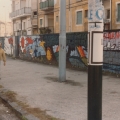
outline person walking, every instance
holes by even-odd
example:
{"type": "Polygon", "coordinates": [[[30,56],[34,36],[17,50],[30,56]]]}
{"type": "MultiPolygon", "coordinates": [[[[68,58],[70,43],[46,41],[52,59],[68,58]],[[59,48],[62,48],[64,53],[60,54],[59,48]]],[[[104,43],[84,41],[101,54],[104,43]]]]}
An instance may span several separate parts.
{"type": "Polygon", "coordinates": [[[3,59],[4,65],[5,67],[6,64],[6,56],[4,50],[2,48],[2,43],[0,41],[0,80],[1,78],[1,62],[3,59]]]}

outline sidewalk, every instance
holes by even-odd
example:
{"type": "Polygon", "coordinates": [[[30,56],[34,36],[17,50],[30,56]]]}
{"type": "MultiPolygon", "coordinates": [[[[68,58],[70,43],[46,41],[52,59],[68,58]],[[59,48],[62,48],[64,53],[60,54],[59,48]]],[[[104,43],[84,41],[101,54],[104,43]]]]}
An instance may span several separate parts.
{"type": "MultiPolygon", "coordinates": [[[[58,68],[50,65],[46,65],[18,60],[14,60],[10,58],[7,58],[7,64],[5,68],[2,64],[2,78],[0,81],[0,86],[1,84],[4,88],[14,92],[17,93],[17,99],[21,101],[26,102],[30,107],[35,108],[40,108],[41,110],[45,110],[48,114],[54,117],[66,120],[87,120],[87,73],[85,72],[71,70],[67,69],[66,76],[67,74],[67,78],[68,82],[62,83],[57,82],[58,76],[58,68]]],[[[103,120],[120,120],[119,113],[120,115],[120,78],[116,78],[109,76],[103,76],[103,120]]]]}

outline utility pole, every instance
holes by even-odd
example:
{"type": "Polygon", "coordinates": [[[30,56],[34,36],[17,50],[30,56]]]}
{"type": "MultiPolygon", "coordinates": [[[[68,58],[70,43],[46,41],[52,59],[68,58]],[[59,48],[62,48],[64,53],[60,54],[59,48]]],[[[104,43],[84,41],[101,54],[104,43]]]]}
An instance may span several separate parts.
{"type": "Polygon", "coordinates": [[[66,0],[60,0],[60,28],[59,43],[59,48],[60,46],[59,55],[59,81],[61,81],[61,82],[66,80],[66,0]]]}
{"type": "Polygon", "coordinates": [[[88,32],[88,56],[89,54],[88,61],[88,120],[102,120],[102,74],[103,56],[103,23],[104,9],[102,4],[102,0],[88,0],[88,32]]]}

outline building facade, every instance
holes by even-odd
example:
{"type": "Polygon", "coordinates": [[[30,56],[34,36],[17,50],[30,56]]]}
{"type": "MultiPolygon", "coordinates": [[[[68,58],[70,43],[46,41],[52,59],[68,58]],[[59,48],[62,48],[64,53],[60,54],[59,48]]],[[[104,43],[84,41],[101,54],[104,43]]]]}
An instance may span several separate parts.
{"type": "Polygon", "coordinates": [[[0,22],[0,37],[9,36],[13,35],[13,29],[12,31],[13,26],[12,28],[12,22],[8,22],[4,23],[5,22],[0,22]]]}
{"type": "Polygon", "coordinates": [[[0,22],[0,37],[6,36],[5,35],[5,23],[4,22],[0,22]]]}
{"type": "MultiPolygon", "coordinates": [[[[88,31],[88,0],[66,0],[66,32],[79,32],[88,31]]],[[[45,34],[47,30],[45,29],[51,29],[47,31],[52,31],[49,33],[59,33],[60,31],[60,13],[59,15],[60,9],[60,0],[39,0],[38,14],[38,18],[39,24],[38,23],[39,33],[43,33],[43,32],[39,32],[43,30],[44,31],[45,34]]],[[[106,29],[106,30],[110,29],[110,14],[110,0],[104,0],[103,3],[105,9],[104,24],[104,29],[106,29]]]]}
{"type": "Polygon", "coordinates": [[[37,11],[38,7],[37,9],[38,0],[12,0],[12,12],[10,14],[10,18],[12,19],[13,25],[13,34],[16,35],[27,35],[38,34],[38,27],[37,29],[38,25],[37,11]]]}
{"type": "MultiPolygon", "coordinates": [[[[16,35],[28,35],[54,33],[59,33],[60,31],[60,13],[59,15],[60,9],[60,0],[12,0],[12,11],[10,14],[10,18],[12,19],[13,25],[13,34],[16,35]]],[[[88,0],[66,0],[66,32],[79,32],[88,31],[88,0]]],[[[103,4],[105,9],[104,22],[104,30],[116,29],[120,29],[120,1],[118,0],[103,0],[103,4]]]]}
{"type": "Polygon", "coordinates": [[[39,20],[38,25],[38,30],[40,34],[50,33],[54,33],[54,0],[39,0],[38,9],[38,22],[39,20]]]}

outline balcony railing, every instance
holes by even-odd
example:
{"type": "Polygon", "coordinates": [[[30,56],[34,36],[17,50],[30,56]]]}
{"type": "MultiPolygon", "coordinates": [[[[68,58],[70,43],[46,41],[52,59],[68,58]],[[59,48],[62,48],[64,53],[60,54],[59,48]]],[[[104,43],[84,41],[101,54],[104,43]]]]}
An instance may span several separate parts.
{"type": "Polygon", "coordinates": [[[47,34],[54,33],[54,26],[51,26],[47,27],[43,27],[39,28],[40,32],[40,34],[47,34]]]}
{"type": "Polygon", "coordinates": [[[42,10],[46,10],[50,9],[54,7],[54,0],[47,0],[43,2],[40,2],[40,9],[42,10]]]}
{"type": "Polygon", "coordinates": [[[25,7],[24,8],[17,10],[11,13],[10,14],[10,18],[14,18],[23,16],[28,15],[32,14],[31,13],[31,8],[25,7]]]}

